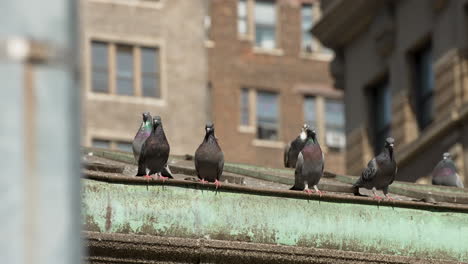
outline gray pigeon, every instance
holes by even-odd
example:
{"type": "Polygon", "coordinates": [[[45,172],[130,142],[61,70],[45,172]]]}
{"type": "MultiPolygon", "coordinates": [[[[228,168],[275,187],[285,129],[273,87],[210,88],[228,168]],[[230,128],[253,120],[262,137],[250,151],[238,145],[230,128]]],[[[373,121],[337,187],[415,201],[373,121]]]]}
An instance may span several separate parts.
{"type": "Polygon", "coordinates": [[[133,152],[135,159],[136,162],[138,162],[142,146],[151,133],[153,125],[152,124],[153,121],[151,116],[149,112],[143,112],[142,115],[143,120],[137,133],[134,138],[132,146],[133,152]]]}
{"type": "Polygon", "coordinates": [[[202,183],[209,182],[214,182],[217,188],[221,185],[219,181],[221,175],[222,175],[224,164],[224,156],[222,151],[220,147],[214,134],[214,125],[210,123],[205,126],[206,133],[203,141],[196,151],[195,154],[194,159],[196,171],[199,178],[202,183]]]}
{"type": "Polygon", "coordinates": [[[388,199],[393,199],[388,196],[388,186],[392,184],[395,178],[397,171],[397,167],[393,148],[394,146],[394,139],[390,137],[386,139],[384,149],[383,151],[369,162],[367,167],[362,173],[360,178],[356,182],[353,186],[355,195],[361,195],[359,192],[359,188],[364,187],[362,188],[371,189],[376,199],[380,200],[383,198],[376,194],[376,190],[382,190],[384,194],[388,199]]]}
{"type": "Polygon", "coordinates": [[[432,184],[435,185],[453,186],[457,187],[464,188],[464,186],[458,174],[458,171],[451,157],[450,153],[447,152],[443,154],[443,158],[436,166],[433,171],[432,176],[432,184]]]}
{"type": "Polygon", "coordinates": [[[314,190],[321,195],[322,193],[317,186],[323,174],[324,168],[324,156],[319,144],[317,140],[315,131],[310,129],[311,128],[306,128],[306,141],[305,145],[300,152],[297,159],[295,174],[295,185],[289,190],[302,190],[310,194],[312,192],[309,188],[309,186],[313,186],[314,190]]]}
{"type": "Polygon", "coordinates": [[[165,167],[167,163],[169,157],[170,147],[165,135],[162,124],[161,118],[157,116],[153,118],[153,126],[151,134],[143,144],[141,150],[140,156],[138,162],[138,169],[137,176],[141,176],[150,177],[150,175],[156,174],[156,176],[164,179],[171,178],[173,176],[162,177],[161,173],[164,173],[165,167]]]}
{"type": "Polygon", "coordinates": [[[307,137],[306,132],[306,130],[310,127],[306,124],[304,124],[298,137],[295,139],[290,143],[285,146],[284,153],[284,166],[288,168],[294,168],[296,165],[297,159],[300,152],[304,146],[305,146],[307,137]]]}

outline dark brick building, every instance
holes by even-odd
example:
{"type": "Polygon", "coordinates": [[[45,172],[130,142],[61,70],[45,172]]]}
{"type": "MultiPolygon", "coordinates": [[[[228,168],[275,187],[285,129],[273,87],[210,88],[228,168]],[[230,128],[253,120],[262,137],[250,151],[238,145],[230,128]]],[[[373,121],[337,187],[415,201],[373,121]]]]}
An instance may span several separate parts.
{"type": "Polygon", "coordinates": [[[208,87],[212,101],[212,119],[216,123],[217,135],[225,151],[226,159],[230,161],[278,167],[282,166],[283,146],[297,136],[303,123],[307,122],[318,131],[319,139],[326,153],[326,169],[337,172],[344,172],[344,127],[343,106],[341,102],[342,91],[334,89],[329,72],[329,62],[333,55],[330,51],[322,47],[309,33],[310,28],[320,17],[319,1],[283,0],[274,1],[244,0],[232,0],[228,1],[208,1],[207,10],[211,16],[205,19],[207,34],[209,81],[208,87]]]}

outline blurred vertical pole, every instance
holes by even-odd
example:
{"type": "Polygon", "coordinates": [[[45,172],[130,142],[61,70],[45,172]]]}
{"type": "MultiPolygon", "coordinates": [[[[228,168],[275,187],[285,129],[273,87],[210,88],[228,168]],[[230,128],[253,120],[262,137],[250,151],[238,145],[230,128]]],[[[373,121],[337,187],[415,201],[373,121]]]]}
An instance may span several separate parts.
{"type": "Polygon", "coordinates": [[[79,112],[78,57],[78,0],[44,0],[40,1],[18,0],[0,0],[0,209],[0,263],[10,263],[70,264],[81,263],[80,222],[80,169],[79,142],[80,120],[79,112]]]}

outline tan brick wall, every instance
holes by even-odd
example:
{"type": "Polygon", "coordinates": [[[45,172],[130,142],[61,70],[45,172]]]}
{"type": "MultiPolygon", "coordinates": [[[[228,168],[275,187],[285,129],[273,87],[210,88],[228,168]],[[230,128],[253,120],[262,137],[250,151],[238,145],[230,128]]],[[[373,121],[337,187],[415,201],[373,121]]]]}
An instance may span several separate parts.
{"type": "Polygon", "coordinates": [[[111,139],[126,141],[132,141],[141,120],[141,112],[149,111],[154,115],[160,115],[171,146],[171,154],[192,154],[200,143],[204,134],[204,126],[207,119],[205,107],[208,103],[206,86],[208,70],[203,23],[204,15],[203,0],[163,0],[156,3],[143,1],[82,0],[82,48],[84,101],[83,105],[84,145],[90,145],[92,138],[111,139]],[[160,48],[162,99],[99,94],[93,93],[90,86],[90,39],[96,39],[118,43],[127,43],[131,45],[156,47],[160,48]]]}
{"type": "MultiPolygon", "coordinates": [[[[283,151],[282,144],[286,143],[297,137],[304,122],[303,103],[304,92],[296,88],[301,85],[319,87],[325,87],[325,90],[333,90],[329,70],[328,61],[314,59],[301,56],[300,45],[301,32],[300,1],[277,1],[280,9],[277,22],[277,41],[280,55],[264,54],[257,53],[253,48],[253,43],[249,40],[239,40],[237,30],[237,21],[236,0],[227,1],[213,1],[212,9],[212,24],[211,37],[215,46],[209,50],[210,79],[213,87],[213,100],[214,118],[220,143],[225,151],[226,159],[230,161],[279,167],[283,167],[283,151]],[[267,146],[257,146],[255,138],[255,130],[248,132],[239,132],[240,116],[240,91],[241,87],[273,91],[280,93],[279,103],[280,115],[279,144],[271,144],[267,146]]],[[[326,159],[326,169],[340,173],[344,173],[344,154],[328,151],[326,159]]],[[[322,145],[326,149],[323,140],[322,145]]]]}

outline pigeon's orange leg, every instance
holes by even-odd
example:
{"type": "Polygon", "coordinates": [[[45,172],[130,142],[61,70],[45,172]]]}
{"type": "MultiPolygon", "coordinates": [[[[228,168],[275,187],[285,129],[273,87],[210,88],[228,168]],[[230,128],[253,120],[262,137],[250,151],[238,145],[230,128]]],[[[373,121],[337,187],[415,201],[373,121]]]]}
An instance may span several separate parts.
{"type": "Polygon", "coordinates": [[[221,188],[221,182],[216,179],[215,182],[216,188],[217,190],[220,186],[221,188]]]}
{"type": "Polygon", "coordinates": [[[315,191],[320,195],[320,198],[324,192],[325,194],[325,191],[320,191],[316,185],[314,185],[314,187],[315,191]]]}
{"type": "Polygon", "coordinates": [[[372,191],[374,195],[373,199],[375,199],[379,201],[380,202],[383,198],[380,196],[376,194],[376,188],[374,187],[373,186],[372,191]]]}
{"type": "Polygon", "coordinates": [[[208,181],[206,181],[202,178],[203,179],[199,179],[199,183],[200,182],[203,184],[208,183],[208,181]]]}

